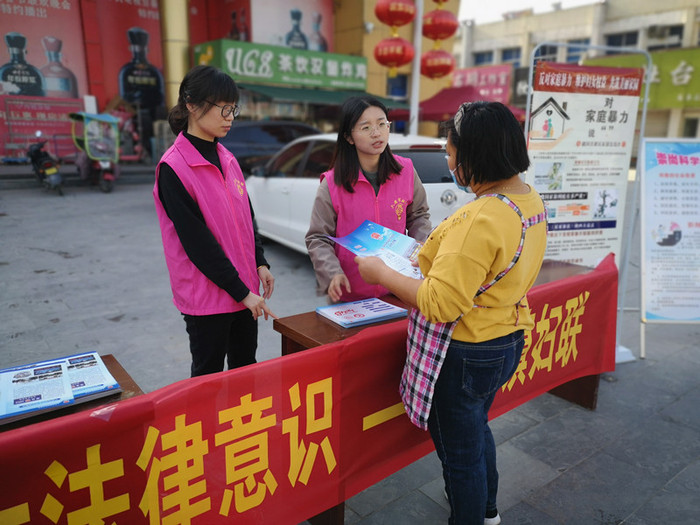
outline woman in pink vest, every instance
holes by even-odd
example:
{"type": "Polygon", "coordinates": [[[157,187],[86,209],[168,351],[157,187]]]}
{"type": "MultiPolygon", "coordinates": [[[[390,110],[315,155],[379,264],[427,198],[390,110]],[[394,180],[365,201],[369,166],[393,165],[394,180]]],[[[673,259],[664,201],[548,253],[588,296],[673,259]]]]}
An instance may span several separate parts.
{"type": "Polygon", "coordinates": [[[262,315],[275,317],[265,302],[273,292],[274,280],[264,256],[262,246],[253,227],[253,212],[248,197],[242,172],[235,157],[216,140],[226,135],[239,111],[237,86],[230,76],[211,66],[195,66],[184,78],[180,86],[178,102],[169,113],[169,124],[177,137],[174,143],[163,155],[156,169],[156,180],[153,193],[175,305],[184,316],[192,356],[191,375],[196,376],[223,371],[225,358],[230,369],[254,363],[257,346],[257,319],[262,315]]]}
{"type": "Polygon", "coordinates": [[[379,100],[370,96],[360,96],[347,99],[343,106],[335,151],[331,163],[332,169],[322,174],[313,209],[309,229],[306,235],[306,245],[316,273],[320,294],[327,293],[331,302],[350,301],[388,294],[386,288],[365,283],[360,276],[352,253],[340,246],[335,246],[328,236],[341,237],[351,232],[367,219],[414,238],[420,242],[424,242],[431,230],[426,193],[410,159],[393,155],[388,144],[390,124],[387,118],[387,109],[379,100]]]}

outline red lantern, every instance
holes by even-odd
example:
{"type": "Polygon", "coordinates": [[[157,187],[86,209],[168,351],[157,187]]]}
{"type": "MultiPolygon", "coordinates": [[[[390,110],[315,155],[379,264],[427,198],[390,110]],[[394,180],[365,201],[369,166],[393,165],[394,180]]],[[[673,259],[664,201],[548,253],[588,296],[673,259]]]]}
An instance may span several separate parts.
{"type": "Polygon", "coordinates": [[[457,18],[452,12],[442,9],[436,9],[423,16],[423,22],[422,33],[424,37],[434,40],[443,40],[453,36],[457,30],[459,24],[457,18]]]}
{"type": "Polygon", "coordinates": [[[411,43],[404,39],[399,37],[392,37],[380,41],[374,49],[374,57],[382,66],[390,67],[390,77],[396,76],[397,68],[411,62],[414,56],[414,49],[411,43]]]}
{"type": "Polygon", "coordinates": [[[405,25],[410,22],[415,18],[416,8],[412,0],[378,0],[375,6],[375,14],[382,23],[392,26],[392,32],[393,36],[397,36],[396,27],[405,25]]]}
{"type": "Polygon", "coordinates": [[[455,60],[453,56],[445,50],[438,49],[434,49],[423,54],[421,58],[421,74],[432,79],[443,77],[451,73],[455,67],[455,60]]]}

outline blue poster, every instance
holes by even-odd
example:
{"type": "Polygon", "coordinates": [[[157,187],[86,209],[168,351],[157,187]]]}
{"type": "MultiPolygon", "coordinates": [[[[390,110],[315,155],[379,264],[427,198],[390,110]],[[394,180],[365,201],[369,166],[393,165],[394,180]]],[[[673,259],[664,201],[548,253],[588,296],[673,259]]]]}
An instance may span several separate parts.
{"type": "Polygon", "coordinates": [[[642,181],[641,231],[642,249],[642,320],[646,322],[700,322],[700,139],[645,139],[643,146],[644,159],[642,181]]]}

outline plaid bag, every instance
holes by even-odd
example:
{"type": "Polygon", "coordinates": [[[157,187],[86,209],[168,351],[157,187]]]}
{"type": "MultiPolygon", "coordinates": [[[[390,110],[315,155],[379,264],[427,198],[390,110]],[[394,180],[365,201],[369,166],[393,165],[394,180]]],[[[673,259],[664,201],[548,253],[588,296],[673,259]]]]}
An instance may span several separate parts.
{"type": "MultiPolygon", "coordinates": [[[[399,390],[406,411],[412,423],[422,429],[426,430],[431,407],[434,388],[447,352],[453,332],[461,317],[449,323],[430,323],[418,309],[414,307],[409,316],[407,347],[407,355],[402,374],[399,390]]],[[[477,198],[496,197],[509,206],[520,218],[522,226],[520,241],[514,256],[508,266],[491,281],[481,286],[475,295],[475,299],[506,275],[519,260],[525,240],[525,235],[528,228],[547,219],[546,210],[526,220],[515,203],[502,194],[486,194],[477,198]]],[[[516,314],[518,314],[522,299],[516,305],[516,314]]],[[[487,308],[475,303],[474,308],[487,308]]],[[[516,315],[516,327],[520,316],[516,315]]]]}
{"type": "Polygon", "coordinates": [[[430,323],[417,308],[413,308],[409,316],[407,347],[407,356],[404,366],[399,389],[405,409],[412,423],[422,429],[427,430],[428,417],[431,409],[434,386],[440,372],[455,327],[459,319],[448,323],[430,323]]]}

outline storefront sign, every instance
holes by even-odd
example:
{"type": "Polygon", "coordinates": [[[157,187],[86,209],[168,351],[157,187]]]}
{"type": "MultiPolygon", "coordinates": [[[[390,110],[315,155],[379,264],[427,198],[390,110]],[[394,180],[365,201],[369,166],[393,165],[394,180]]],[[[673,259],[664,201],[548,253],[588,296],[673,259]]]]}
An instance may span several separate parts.
{"type": "MultiPolygon", "coordinates": [[[[651,52],[652,68],[647,109],[692,108],[700,108],[700,48],[675,49],[651,52]]],[[[621,67],[646,67],[646,57],[639,54],[631,55],[616,55],[587,59],[585,64],[621,67]]]]}
{"type": "Polygon", "coordinates": [[[257,44],[221,39],[194,46],[194,64],[208,64],[216,66],[229,74],[238,82],[247,82],[263,84],[282,84],[286,86],[299,86],[327,88],[365,90],[367,83],[367,58],[361,57],[321,52],[306,51],[276,46],[257,44]]]}
{"type": "Polygon", "coordinates": [[[477,89],[479,99],[500,102],[504,104],[510,104],[510,94],[511,80],[513,69],[511,64],[505,64],[501,65],[485,66],[454,70],[453,77],[452,87],[459,87],[472,86],[477,89]]]}
{"type": "Polygon", "coordinates": [[[540,62],[535,72],[531,114],[528,123],[528,148],[531,164],[525,178],[543,197],[547,205],[549,230],[546,258],[594,267],[609,252],[621,255],[626,190],[643,69],[607,68],[540,62]]]}
{"type": "MultiPolygon", "coordinates": [[[[135,398],[0,434],[0,468],[8,480],[0,493],[0,523],[107,523],[117,525],[139,523],[244,524],[299,523],[345,500],[430,452],[433,448],[429,433],[411,425],[399,398],[398,387],[405,358],[407,320],[371,327],[345,340],[227,372],[189,379],[135,398]]],[[[614,369],[617,271],[611,255],[594,271],[533,288],[527,296],[537,325],[528,336],[516,375],[499,391],[490,413],[493,418],[565,382],[614,369]]]]}
{"type": "Polygon", "coordinates": [[[642,321],[647,322],[700,322],[700,142],[696,139],[644,139],[643,146],[642,204],[641,208],[642,262],[642,321]]]}

